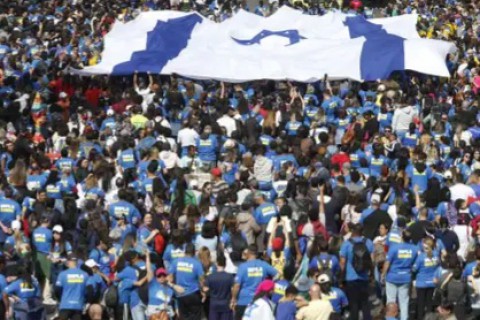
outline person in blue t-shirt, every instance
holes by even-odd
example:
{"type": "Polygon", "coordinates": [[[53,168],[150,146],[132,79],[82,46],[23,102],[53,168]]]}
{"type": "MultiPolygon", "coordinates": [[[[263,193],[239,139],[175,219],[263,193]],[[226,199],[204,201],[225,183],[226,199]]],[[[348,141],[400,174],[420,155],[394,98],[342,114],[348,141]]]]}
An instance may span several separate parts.
{"type": "Polygon", "coordinates": [[[275,204],[266,201],[263,193],[256,191],[254,199],[257,205],[254,213],[254,217],[257,223],[261,226],[267,226],[271,218],[276,217],[278,214],[275,204]]]}
{"type": "MultiPolygon", "coordinates": [[[[374,247],[372,241],[362,236],[363,232],[363,228],[361,224],[356,224],[352,227],[351,234],[351,238],[347,241],[343,243],[340,249],[340,265],[341,269],[346,275],[346,292],[350,306],[351,317],[357,318],[361,309],[363,315],[363,319],[371,319],[370,311],[371,311],[369,299],[369,277],[373,270],[373,263],[371,263],[370,270],[356,270],[354,266],[354,255],[355,257],[354,246],[366,248],[370,255],[370,262],[373,262],[373,253],[374,247]]],[[[368,258],[364,256],[366,260],[368,258]]]]}
{"type": "Polygon", "coordinates": [[[432,238],[429,237],[423,240],[423,252],[419,253],[413,266],[412,271],[416,276],[415,284],[417,295],[417,319],[423,319],[424,315],[432,311],[433,309],[433,293],[436,285],[434,281],[435,273],[440,264],[440,258],[438,252],[434,252],[435,242],[432,238]]]}
{"type": "Polygon", "coordinates": [[[69,152],[69,148],[63,148],[61,151],[61,158],[58,159],[55,163],[55,167],[56,167],[58,171],[62,172],[67,169],[71,171],[73,171],[75,165],[75,161],[69,157],[68,156],[69,152]]]}
{"type": "Polygon", "coordinates": [[[422,152],[419,156],[419,161],[415,163],[410,165],[406,168],[406,172],[411,182],[411,187],[413,188],[417,185],[421,194],[426,190],[428,185],[428,181],[432,176],[432,170],[425,164],[426,158],[426,154],[422,152]]]}
{"type": "Polygon", "coordinates": [[[293,285],[289,285],[285,290],[285,296],[278,302],[276,310],[275,319],[278,320],[295,320],[295,316],[297,311],[297,308],[295,302],[295,298],[299,292],[297,288],[293,285]]]}
{"type": "Polygon", "coordinates": [[[44,310],[42,305],[40,285],[36,279],[32,278],[31,273],[27,271],[26,267],[22,266],[18,272],[18,278],[7,285],[5,279],[2,274],[2,282],[1,280],[0,285],[3,294],[9,298],[3,300],[5,303],[5,310],[7,310],[7,318],[10,318],[10,301],[14,301],[12,306],[13,310],[13,315],[15,319],[43,319],[44,315],[44,310]]]}
{"type": "Polygon", "coordinates": [[[4,244],[7,237],[5,230],[9,230],[11,225],[12,221],[20,219],[22,212],[21,208],[18,202],[13,199],[13,190],[8,187],[3,189],[4,197],[0,199],[0,245],[4,244]]]}
{"type": "Polygon", "coordinates": [[[137,152],[133,149],[135,145],[134,141],[130,141],[130,143],[125,141],[121,152],[117,160],[118,165],[123,169],[121,170],[135,169],[138,162],[137,152]]]}
{"type": "Polygon", "coordinates": [[[120,319],[127,314],[129,307],[134,313],[136,308],[144,309],[145,307],[140,299],[136,285],[137,281],[141,281],[141,273],[146,271],[145,263],[141,260],[137,251],[133,250],[128,250],[124,255],[125,261],[129,263],[116,275],[115,280],[118,284],[118,292],[119,298],[115,316],[120,319]]]}
{"type": "Polygon", "coordinates": [[[202,304],[200,292],[200,288],[203,288],[204,276],[204,272],[203,267],[199,260],[195,258],[195,246],[189,242],[185,248],[185,256],[174,260],[169,268],[169,272],[172,276],[174,283],[184,288],[184,292],[182,293],[177,292],[176,294],[180,316],[185,319],[201,319],[202,308],[202,304]]]}
{"type": "Polygon", "coordinates": [[[89,279],[89,275],[84,271],[77,267],[77,258],[70,254],[67,259],[67,270],[61,272],[58,277],[55,286],[57,296],[60,297],[59,314],[59,319],[67,319],[78,320],[82,319],[82,313],[86,303],[85,299],[88,279],[89,279]]]}
{"type": "Polygon", "coordinates": [[[218,143],[218,139],[212,132],[211,126],[207,125],[204,129],[202,134],[196,141],[196,145],[198,156],[204,166],[208,169],[214,167],[217,159],[217,155],[219,147],[218,143]]]}
{"type": "Polygon", "coordinates": [[[382,280],[386,282],[386,288],[387,302],[394,302],[399,301],[401,317],[401,320],[407,320],[408,318],[409,287],[411,280],[411,270],[417,256],[417,247],[411,243],[411,237],[409,231],[404,231],[402,236],[403,242],[389,249],[382,271],[382,280]]]}
{"type": "Polygon", "coordinates": [[[99,266],[100,271],[105,275],[110,276],[111,272],[111,265],[115,259],[113,255],[108,252],[107,240],[101,238],[96,241],[96,247],[90,251],[89,258],[96,262],[99,266]]]}
{"type": "Polygon", "coordinates": [[[127,223],[132,224],[136,224],[140,222],[141,218],[140,212],[138,210],[134,205],[127,201],[126,202],[127,196],[127,191],[124,189],[120,189],[118,192],[119,201],[111,204],[108,209],[109,215],[111,217],[110,222],[112,228],[116,226],[116,218],[125,217],[127,221],[127,223]]]}
{"type": "Polygon", "coordinates": [[[251,245],[245,250],[246,262],[239,265],[235,279],[235,283],[232,290],[232,297],[231,306],[235,308],[235,319],[238,320],[242,319],[242,317],[248,305],[252,302],[256,289],[260,283],[268,277],[275,278],[278,273],[276,269],[266,262],[256,258],[257,252],[257,248],[255,245],[251,245]]]}
{"type": "Polygon", "coordinates": [[[148,304],[146,312],[147,317],[163,312],[167,314],[169,318],[173,318],[175,314],[173,308],[173,297],[175,292],[180,293],[184,293],[184,288],[175,284],[170,284],[168,281],[168,273],[164,268],[160,268],[155,271],[154,272],[150,257],[150,254],[147,250],[146,255],[146,264],[148,287],[148,304]]]}

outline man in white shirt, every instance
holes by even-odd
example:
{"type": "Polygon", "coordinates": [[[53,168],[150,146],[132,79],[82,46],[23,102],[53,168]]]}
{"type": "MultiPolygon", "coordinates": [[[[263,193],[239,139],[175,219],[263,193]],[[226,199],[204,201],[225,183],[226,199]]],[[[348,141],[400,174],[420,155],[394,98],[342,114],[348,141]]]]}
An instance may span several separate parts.
{"type": "Polygon", "coordinates": [[[231,137],[232,132],[236,130],[237,130],[236,121],[233,119],[233,115],[235,111],[234,109],[230,107],[227,114],[225,114],[217,120],[217,122],[220,127],[224,127],[226,130],[227,137],[231,137]]]}
{"type": "Polygon", "coordinates": [[[468,198],[476,198],[476,195],[474,189],[469,186],[465,184],[464,185],[463,175],[459,173],[459,174],[456,175],[456,183],[450,187],[451,199],[454,202],[459,199],[468,200],[468,198]]]}
{"type": "Polygon", "coordinates": [[[177,137],[177,141],[182,149],[182,155],[186,154],[185,152],[187,147],[196,145],[196,141],[199,137],[199,135],[197,131],[192,128],[188,120],[183,123],[183,127],[182,129],[178,131],[177,137]]]}

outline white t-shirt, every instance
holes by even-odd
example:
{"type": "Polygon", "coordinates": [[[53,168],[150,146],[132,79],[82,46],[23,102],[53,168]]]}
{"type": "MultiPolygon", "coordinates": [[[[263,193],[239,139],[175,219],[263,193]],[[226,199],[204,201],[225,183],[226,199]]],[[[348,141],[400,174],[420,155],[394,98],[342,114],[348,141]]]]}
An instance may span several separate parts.
{"type": "Polygon", "coordinates": [[[184,128],[178,131],[177,141],[181,147],[194,146],[196,145],[196,141],[199,137],[199,135],[194,129],[190,128],[184,128]]]}
{"type": "Polygon", "coordinates": [[[274,320],[275,318],[273,312],[273,308],[268,301],[262,298],[258,299],[254,302],[255,303],[249,305],[246,309],[244,315],[242,319],[245,320],[274,320]]]}
{"type": "Polygon", "coordinates": [[[221,127],[225,127],[227,136],[230,137],[231,137],[232,132],[236,130],[236,123],[234,119],[227,115],[225,115],[223,116],[217,120],[218,125],[221,127]]]}
{"type": "Polygon", "coordinates": [[[475,198],[476,196],[475,191],[469,186],[462,183],[458,183],[450,187],[451,199],[454,202],[459,199],[467,200],[470,196],[471,197],[475,198]]]}

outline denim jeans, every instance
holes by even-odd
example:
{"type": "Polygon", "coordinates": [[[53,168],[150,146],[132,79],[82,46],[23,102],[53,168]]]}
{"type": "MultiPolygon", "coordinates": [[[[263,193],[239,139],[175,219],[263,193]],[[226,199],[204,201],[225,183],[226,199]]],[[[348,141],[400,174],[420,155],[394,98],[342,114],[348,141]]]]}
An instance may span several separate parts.
{"type": "Polygon", "coordinates": [[[147,307],[141,302],[131,309],[132,320],[146,320],[146,311],[147,307]]]}
{"type": "Polygon", "coordinates": [[[394,303],[398,303],[400,310],[400,320],[408,320],[409,292],[409,284],[397,284],[386,282],[386,287],[387,303],[393,302],[394,303]]]}

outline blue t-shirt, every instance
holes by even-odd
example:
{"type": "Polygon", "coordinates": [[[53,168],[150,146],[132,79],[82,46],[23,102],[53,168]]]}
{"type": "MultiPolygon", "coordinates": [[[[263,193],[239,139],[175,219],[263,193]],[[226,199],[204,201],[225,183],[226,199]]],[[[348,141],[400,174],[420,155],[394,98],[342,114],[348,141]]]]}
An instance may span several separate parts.
{"type": "Polygon", "coordinates": [[[141,220],[141,215],[136,207],[130,203],[126,201],[121,200],[114,203],[109,206],[109,215],[112,219],[111,220],[111,227],[115,227],[117,223],[115,219],[122,216],[126,217],[127,223],[134,224],[141,220]]]}
{"type": "Polygon", "coordinates": [[[94,248],[94,249],[90,251],[89,258],[89,259],[93,259],[95,262],[99,264],[99,267],[100,271],[106,275],[108,275],[111,273],[110,264],[114,259],[113,255],[112,255],[101,250],[97,248],[94,248]]]}
{"type": "Polygon", "coordinates": [[[333,309],[335,313],[341,313],[342,308],[344,308],[348,306],[348,300],[345,294],[342,290],[338,288],[332,287],[329,293],[327,294],[322,293],[322,300],[326,300],[330,301],[331,304],[333,309]]]}
{"type": "Polygon", "coordinates": [[[235,283],[240,284],[240,290],[238,296],[238,305],[245,306],[249,304],[252,300],[254,296],[255,291],[259,284],[268,277],[275,277],[277,274],[277,270],[269,264],[261,260],[255,259],[243,263],[239,265],[235,279],[235,283]]]}
{"type": "MultiPolygon", "coordinates": [[[[10,227],[12,222],[13,221],[20,217],[21,213],[21,209],[20,205],[16,201],[6,198],[0,198],[0,220],[6,227],[10,227]]],[[[0,227],[0,243],[5,243],[6,235],[0,227]]]]}
{"type": "Polygon", "coordinates": [[[357,243],[365,240],[365,244],[370,253],[373,253],[374,247],[372,241],[369,239],[361,237],[352,237],[350,240],[343,243],[340,250],[340,257],[345,258],[346,260],[346,281],[355,281],[357,280],[368,281],[369,277],[368,273],[362,273],[358,274],[355,270],[353,266],[353,259],[354,255],[352,242],[357,243]]]}
{"type": "Polygon", "coordinates": [[[391,283],[398,284],[403,284],[411,282],[411,270],[417,256],[417,248],[415,245],[408,243],[401,243],[389,249],[386,260],[390,263],[390,267],[387,273],[386,277],[386,281],[391,283]]]}
{"type": "Polygon", "coordinates": [[[420,253],[414,263],[413,268],[413,272],[416,272],[416,288],[434,288],[435,286],[434,280],[436,269],[437,271],[440,261],[438,255],[434,253],[430,259],[425,253],[420,253]]]}
{"type": "Polygon", "coordinates": [[[157,279],[153,279],[149,282],[148,289],[148,306],[161,307],[165,310],[169,304],[170,305],[174,293],[173,289],[166,285],[158,282],[157,279]]]}
{"type": "Polygon", "coordinates": [[[163,256],[163,260],[168,263],[172,263],[175,259],[181,258],[185,256],[185,244],[180,247],[174,247],[173,244],[168,244],[165,249],[163,256]]]}
{"type": "Polygon", "coordinates": [[[256,221],[259,225],[267,225],[269,222],[271,218],[276,217],[278,213],[276,207],[273,203],[267,202],[265,202],[256,208],[254,214],[256,221]]]}
{"type": "Polygon", "coordinates": [[[131,169],[136,167],[136,156],[134,150],[130,149],[126,149],[121,152],[117,160],[118,164],[125,170],[126,169],[131,169]]]}
{"type": "Polygon", "coordinates": [[[419,192],[422,193],[427,189],[428,179],[430,179],[432,174],[431,169],[427,167],[423,172],[418,171],[415,167],[414,165],[410,165],[406,168],[406,172],[411,181],[411,184],[412,190],[416,184],[419,188],[419,192]]]}
{"type": "Polygon", "coordinates": [[[40,252],[45,254],[49,254],[51,247],[52,242],[53,240],[53,236],[52,231],[48,228],[40,226],[33,231],[32,240],[37,252],[40,252]]]}
{"type": "Polygon", "coordinates": [[[67,169],[69,170],[73,170],[75,163],[76,162],[72,159],[67,157],[63,158],[61,158],[56,161],[55,165],[56,167],[60,172],[67,169]]]}
{"type": "Polygon", "coordinates": [[[15,296],[19,297],[22,301],[26,301],[28,299],[42,296],[41,295],[41,291],[38,282],[34,280],[32,281],[31,286],[22,279],[17,279],[9,284],[8,286],[4,287],[4,291],[1,291],[8,295],[15,296]]]}
{"type": "Polygon", "coordinates": [[[175,278],[175,283],[180,286],[182,286],[186,291],[182,294],[177,294],[177,296],[185,296],[191,294],[200,290],[199,285],[200,278],[204,275],[203,267],[201,263],[195,258],[191,257],[182,257],[173,261],[172,265],[169,268],[169,273],[174,274],[175,278]]]}
{"type": "Polygon", "coordinates": [[[62,288],[62,294],[59,309],[62,310],[83,310],[85,303],[85,296],[88,279],[89,277],[87,273],[80,269],[76,267],[77,268],[68,269],[60,273],[58,277],[56,282],[56,286],[62,288]]]}
{"type": "Polygon", "coordinates": [[[295,316],[297,311],[297,307],[296,306],[295,301],[284,301],[277,304],[276,315],[275,319],[278,320],[295,320],[295,316]]]}
{"type": "Polygon", "coordinates": [[[136,267],[130,266],[125,267],[121,272],[117,274],[117,279],[119,282],[118,286],[119,298],[119,304],[129,304],[132,308],[136,306],[140,301],[137,290],[133,283],[139,279],[140,273],[139,269],[143,269],[138,264],[136,267]]]}
{"type": "Polygon", "coordinates": [[[204,139],[201,138],[197,139],[196,146],[197,147],[198,157],[203,161],[214,161],[218,158],[217,157],[216,153],[218,148],[218,141],[216,137],[212,135],[211,134],[208,138],[204,139]]]}

